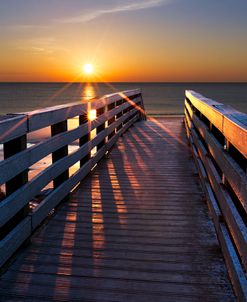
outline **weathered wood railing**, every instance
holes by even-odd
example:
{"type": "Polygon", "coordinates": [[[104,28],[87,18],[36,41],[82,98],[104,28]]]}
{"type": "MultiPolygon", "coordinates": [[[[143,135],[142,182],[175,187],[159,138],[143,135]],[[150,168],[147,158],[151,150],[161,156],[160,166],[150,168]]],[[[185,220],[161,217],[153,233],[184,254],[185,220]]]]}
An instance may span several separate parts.
{"type": "Polygon", "coordinates": [[[202,185],[206,194],[208,204],[225,259],[233,286],[240,301],[247,301],[247,283],[246,279],[247,265],[247,179],[246,175],[247,161],[247,115],[239,112],[230,107],[206,98],[199,94],[192,91],[186,91],[185,108],[185,122],[187,134],[193,151],[193,155],[202,181],[202,185]]]}
{"type": "Polygon", "coordinates": [[[4,158],[0,163],[0,186],[5,186],[5,197],[3,193],[0,202],[0,268],[29,237],[32,233],[58,204],[65,199],[68,195],[109,150],[121,135],[136,121],[145,117],[141,91],[138,89],[109,95],[86,104],[76,103],[53,107],[23,114],[8,115],[0,120],[0,144],[3,144],[4,158]],[[49,127],[50,136],[38,143],[27,148],[27,136],[32,132],[49,127]],[[29,179],[29,168],[48,155],[52,155],[52,164],[45,167],[33,178],[29,179]],[[40,203],[31,211],[29,205],[34,198],[41,194],[42,190],[52,181],[53,185],[48,194],[44,195],[40,203]],[[77,126],[72,129],[68,129],[68,120],[77,119],[77,126]],[[68,145],[76,142],[79,144],[77,149],[69,153],[68,145]],[[70,176],[69,169],[78,162],[79,168],[70,176]],[[96,119],[90,121],[89,115],[93,110],[96,114],[96,119]],[[94,137],[89,137],[94,129],[94,137]],[[94,154],[90,151],[96,148],[94,154]]]}

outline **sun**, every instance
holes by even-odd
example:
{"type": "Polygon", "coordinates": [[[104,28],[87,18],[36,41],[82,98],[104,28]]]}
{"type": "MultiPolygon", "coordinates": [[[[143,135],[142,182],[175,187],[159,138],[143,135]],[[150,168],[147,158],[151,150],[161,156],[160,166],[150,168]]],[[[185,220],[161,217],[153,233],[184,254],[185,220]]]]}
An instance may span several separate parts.
{"type": "Polygon", "coordinates": [[[88,75],[93,73],[94,69],[93,65],[89,63],[88,63],[84,65],[83,68],[84,73],[88,74],[88,75]]]}

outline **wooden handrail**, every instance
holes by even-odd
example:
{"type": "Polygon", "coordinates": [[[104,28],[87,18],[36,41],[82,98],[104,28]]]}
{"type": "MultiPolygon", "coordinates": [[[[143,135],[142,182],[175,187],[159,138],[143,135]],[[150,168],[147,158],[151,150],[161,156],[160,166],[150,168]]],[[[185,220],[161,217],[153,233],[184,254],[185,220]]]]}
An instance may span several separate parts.
{"type": "Polygon", "coordinates": [[[6,197],[0,201],[0,267],[4,264],[50,213],[78,184],[110,149],[120,136],[137,120],[145,118],[145,112],[141,93],[139,89],[110,94],[86,104],[79,103],[67,104],[19,114],[12,114],[0,118],[0,142],[4,147],[4,158],[0,163],[0,185],[6,185],[6,197]],[[47,127],[51,127],[51,136],[27,149],[27,138],[28,134],[47,127]],[[52,155],[52,164],[43,168],[34,178],[28,179],[28,169],[48,155],[52,155]],[[31,212],[28,205],[35,197],[40,195],[45,187],[53,181],[54,185],[47,195],[44,195],[40,202],[31,212]],[[71,130],[67,130],[67,121],[72,118],[78,118],[78,126],[71,130]],[[90,110],[97,110],[96,120],[88,121],[88,114],[90,110]],[[68,145],[79,140],[77,149],[68,154],[68,145]],[[80,163],[79,168],[70,176],[68,169],[78,162],[80,163]],[[97,135],[91,139],[90,134],[94,129],[97,135]],[[96,153],[91,155],[91,151],[97,146],[96,153]]]}
{"type": "Polygon", "coordinates": [[[191,145],[194,159],[198,169],[202,185],[207,197],[208,204],[214,223],[218,237],[227,265],[232,283],[236,293],[240,301],[247,301],[247,282],[245,274],[247,270],[247,181],[246,173],[247,163],[247,115],[237,111],[230,107],[207,98],[193,91],[186,91],[185,106],[184,110],[186,131],[191,145]]]}
{"type": "Polygon", "coordinates": [[[231,144],[241,153],[247,158],[247,115],[236,110],[230,106],[214,101],[199,94],[193,91],[186,91],[186,97],[191,103],[194,108],[195,108],[203,115],[225,136],[226,142],[231,144]]]}

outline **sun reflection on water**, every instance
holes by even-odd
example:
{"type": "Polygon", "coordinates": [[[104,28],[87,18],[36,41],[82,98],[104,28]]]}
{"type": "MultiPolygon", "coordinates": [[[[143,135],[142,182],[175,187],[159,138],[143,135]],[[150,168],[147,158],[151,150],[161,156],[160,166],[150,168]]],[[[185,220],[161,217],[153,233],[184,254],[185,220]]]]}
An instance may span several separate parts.
{"type": "Polygon", "coordinates": [[[96,97],[96,92],[94,87],[91,83],[87,82],[89,83],[86,83],[82,90],[82,97],[83,101],[87,101],[96,97]]]}

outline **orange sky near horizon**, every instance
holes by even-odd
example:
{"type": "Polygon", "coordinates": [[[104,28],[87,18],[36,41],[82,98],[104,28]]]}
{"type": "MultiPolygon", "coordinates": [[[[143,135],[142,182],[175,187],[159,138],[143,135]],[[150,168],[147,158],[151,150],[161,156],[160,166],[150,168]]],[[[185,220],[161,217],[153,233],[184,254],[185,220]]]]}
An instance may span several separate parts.
{"type": "MultiPolygon", "coordinates": [[[[242,20],[241,7],[231,6],[223,8],[215,6],[214,1],[208,0],[209,4],[195,5],[195,0],[187,0],[187,5],[182,1],[149,0],[135,1],[115,1],[108,0],[85,5],[79,8],[78,1],[73,0],[69,2],[63,1],[61,11],[50,12],[52,8],[48,1],[35,5],[29,0],[30,6],[14,12],[14,6],[0,3],[0,10],[5,18],[0,25],[1,41],[0,72],[0,81],[9,82],[22,81],[45,82],[49,81],[62,82],[85,81],[85,76],[82,72],[83,64],[92,63],[95,69],[95,74],[90,77],[90,81],[101,82],[198,82],[247,82],[247,58],[246,53],[247,43],[245,27],[247,22],[242,20]],[[206,7],[208,11],[217,9],[208,21],[204,14],[206,7]],[[228,14],[232,13],[233,8],[237,10],[230,21],[228,14]],[[195,11],[190,12],[190,4],[195,11]],[[195,20],[191,20],[190,16],[195,16],[195,20]],[[65,12],[70,6],[70,13],[65,12]],[[74,12],[73,8],[82,13],[74,12]]],[[[237,0],[235,4],[240,5],[241,0],[237,0]]],[[[16,5],[18,0],[10,0],[16,5]]]]}

